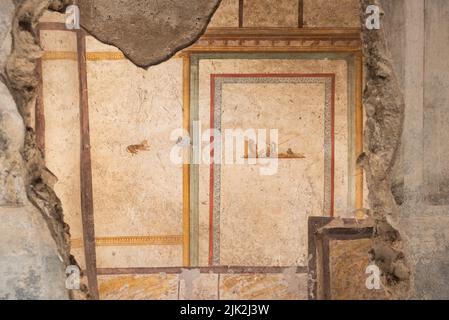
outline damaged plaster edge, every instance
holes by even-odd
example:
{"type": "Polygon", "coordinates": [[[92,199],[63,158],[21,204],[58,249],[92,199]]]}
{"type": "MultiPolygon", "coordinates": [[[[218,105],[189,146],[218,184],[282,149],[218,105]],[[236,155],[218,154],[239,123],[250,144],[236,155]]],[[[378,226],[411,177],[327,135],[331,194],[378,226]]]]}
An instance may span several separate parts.
{"type": "MultiPolygon", "coordinates": [[[[365,130],[364,134],[365,146],[364,154],[358,160],[359,164],[363,167],[369,192],[370,213],[375,222],[375,233],[374,246],[371,253],[373,259],[383,272],[383,277],[388,293],[392,299],[408,299],[411,295],[411,286],[413,278],[409,268],[407,258],[404,252],[408,252],[405,238],[398,222],[400,209],[394,198],[392,190],[392,172],[396,161],[398,161],[402,138],[405,106],[404,95],[395,72],[390,51],[387,48],[384,28],[373,30],[362,28],[362,44],[364,59],[364,74],[363,105],[366,116],[365,130]]],[[[375,5],[382,8],[378,0],[360,0],[361,8],[361,23],[364,27],[366,16],[365,9],[370,5],[375,5]]],[[[381,20],[384,15],[381,8],[381,20]]]]}
{"type": "MultiPolygon", "coordinates": [[[[184,49],[189,47],[199,40],[203,36],[206,31],[209,24],[212,18],[219,7],[222,0],[218,0],[207,20],[203,27],[197,35],[190,40],[171,49],[171,52],[163,57],[152,63],[148,64],[143,64],[134,59],[128,54],[119,46],[110,41],[108,41],[98,36],[91,30],[84,25],[83,26],[82,18],[80,23],[82,28],[91,36],[97,40],[105,44],[113,46],[120,50],[127,59],[131,62],[138,67],[146,70],[151,67],[167,61],[173,57],[176,53],[184,49]]],[[[66,9],[61,9],[60,12],[61,12],[66,9]]]]}
{"type": "MultiPolygon", "coordinates": [[[[74,258],[70,253],[70,238],[69,227],[64,221],[61,202],[53,190],[53,186],[55,181],[54,177],[45,165],[42,152],[38,148],[36,144],[36,136],[33,127],[31,113],[34,109],[37,95],[38,80],[36,70],[37,59],[41,58],[42,52],[38,42],[38,37],[36,29],[38,21],[46,9],[52,5],[52,0],[25,0],[15,4],[15,10],[10,32],[12,43],[10,53],[7,58],[3,78],[5,84],[15,102],[17,116],[20,118],[23,135],[20,139],[20,146],[14,153],[20,159],[21,172],[27,201],[40,212],[56,245],[59,256],[64,266],[73,265],[78,265],[74,258]]],[[[73,299],[73,292],[69,291],[69,297],[73,299]]],[[[82,291],[84,295],[86,291],[83,286],[82,291]]],[[[61,282],[66,281],[62,277],[61,282]]]]}
{"type": "MultiPolygon", "coordinates": [[[[184,49],[189,47],[199,40],[205,33],[210,22],[220,5],[223,0],[218,0],[214,6],[204,25],[197,35],[191,39],[179,45],[172,48],[168,54],[154,62],[149,64],[141,63],[129,55],[121,46],[98,35],[92,30],[83,23],[82,15],[80,18],[80,24],[82,29],[90,36],[91,36],[100,42],[108,45],[113,46],[120,50],[125,57],[136,66],[146,70],[151,67],[167,61],[173,57],[178,52],[184,49]]],[[[52,4],[49,5],[49,9],[57,12],[64,13],[66,9],[69,5],[76,4],[76,0],[54,0],[52,4]]]]}

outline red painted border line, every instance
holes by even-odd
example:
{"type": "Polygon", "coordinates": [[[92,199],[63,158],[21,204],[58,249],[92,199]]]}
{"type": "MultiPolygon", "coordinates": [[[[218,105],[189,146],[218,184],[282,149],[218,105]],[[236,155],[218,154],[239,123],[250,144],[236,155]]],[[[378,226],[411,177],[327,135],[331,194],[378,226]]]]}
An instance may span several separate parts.
{"type": "Polygon", "coordinates": [[[215,75],[211,75],[210,96],[210,131],[211,129],[210,144],[211,149],[210,152],[210,162],[209,197],[209,259],[208,261],[210,266],[213,265],[213,240],[214,242],[213,233],[213,215],[214,207],[213,209],[214,199],[214,158],[215,154],[214,147],[214,143],[215,139],[213,130],[215,127],[214,123],[215,95],[215,75]]]}
{"type": "Polygon", "coordinates": [[[162,273],[169,274],[181,274],[183,270],[200,270],[200,273],[204,274],[208,274],[212,273],[217,274],[281,274],[287,270],[292,268],[296,268],[296,273],[308,273],[308,267],[304,266],[282,267],[257,267],[245,266],[247,267],[239,266],[216,266],[214,267],[191,267],[187,268],[181,267],[163,267],[121,268],[98,268],[97,271],[98,275],[133,275],[158,274],[162,273]]]}
{"type": "Polygon", "coordinates": [[[83,231],[84,249],[85,253],[86,269],[89,291],[93,299],[99,299],[97,277],[96,256],[93,201],[92,175],[90,143],[89,115],[88,96],[86,50],[86,37],[84,31],[80,30],[77,33],[78,70],[79,78],[80,119],[80,155],[80,170],[81,192],[81,207],[83,231]]]}
{"type": "MultiPolygon", "coordinates": [[[[42,59],[40,58],[36,60],[36,69],[38,81],[37,92],[37,96],[35,108],[35,123],[36,143],[38,147],[42,154],[43,159],[45,160],[45,115],[43,95],[43,78],[42,59]]],[[[39,43],[40,43],[40,29],[39,24],[36,30],[39,43]]]]}
{"type": "Polygon", "coordinates": [[[214,158],[213,141],[214,143],[213,129],[215,129],[214,121],[215,99],[215,79],[218,78],[301,78],[299,77],[308,78],[312,77],[325,78],[331,78],[331,120],[331,162],[330,191],[330,217],[334,217],[334,191],[335,177],[334,173],[335,167],[335,99],[335,74],[331,73],[320,73],[300,74],[290,73],[268,74],[261,74],[257,73],[253,74],[211,74],[210,95],[210,125],[211,135],[210,139],[211,147],[210,181],[209,186],[209,256],[208,258],[209,266],[212,266],[213,262],[213,224],[214,182],[214,158]]]}

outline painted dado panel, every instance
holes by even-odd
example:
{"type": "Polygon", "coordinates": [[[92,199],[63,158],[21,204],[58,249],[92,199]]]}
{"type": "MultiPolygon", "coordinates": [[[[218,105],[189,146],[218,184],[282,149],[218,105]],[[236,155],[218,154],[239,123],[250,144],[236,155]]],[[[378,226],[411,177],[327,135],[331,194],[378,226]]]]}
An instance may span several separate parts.
{"type": "Polygon", "coordinates": [[[100,298],[106,300],[134,299],[145,300],[216,300],[220,299],[227,300],[270,300],[274,299],[285,300],[305,300],[307,296],[307,274],[298,274],[286,272],[279,274],[211,274],[207,273],[197,274],[188,279],[181,274],[124,275],[99,276],[99,284],[100,298]]]}
{"type": "MultiPolygon", "coordinates": [[[[210,128],[211,120],[215,128],[221,128],[223,136],[225,129],[279,129],[279,153],[291,153],[299,155],[299,159],[278,159],[278,172],[271,176],[263,176],[259,174],[260,165],[199,165],[198,199],[194,199],[191,224],[198,218],[198,236],[193,231],[192,238],[198,237],[198,257],[191,257],[194,265],[196,260],[201,265],[288,266],[307,264],[307,217],[311,215],[329,215],[332,201],[335,215],[347,215],[352,205],[353,183],[348,175],[351,145],[348,141],[350,127],[348,117],[348,65],[346,60],[321,60],[312,56],[300,59],[291,55],[283,59],[269,59],[267,55],[252,59],[248,56],[242,55],[231,58],[216,58],[212,55],[200,57],[198,64],[198,117],[201,122],[202,132],[210,128]],[[331,160],[332,145],[334,145],[334,156],[331,160]],[[331,85],[335,76],[334,91],[331,85]]],[[[192,250],[195,256],[195,239],[192,250]]]]}

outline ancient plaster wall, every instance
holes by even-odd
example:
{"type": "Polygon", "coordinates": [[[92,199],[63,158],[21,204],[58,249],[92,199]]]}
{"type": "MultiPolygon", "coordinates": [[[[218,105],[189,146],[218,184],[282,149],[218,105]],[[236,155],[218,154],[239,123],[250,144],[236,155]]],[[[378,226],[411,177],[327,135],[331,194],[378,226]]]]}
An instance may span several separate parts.
{"type": "MultiPolygon", "coordinates": [[[[175,57],[146,71],[138,68],[124,58],[119,50],[87,36],[87,72],[93,178],[95,231],[100,243],[97,247],[97,268],[169,267],[182,265],[181,237],[182,233],[182,167],[173,165],[168,158],[173,142],[168,140],[171,131],[182,126],[182,59],[175,57]],[[155,243],[130,243],[126,238],[138,236],[160,239],[155,243]],[[141,144],[146,140],[149,146],[132,155],[128,147],[141,144]],[[174,241],[164,237],[179,239],[174,241]]],[[[325,85],[321,84],[291,84],[260,86],[226,87],[224,91],[224,127],[282,127],[280,140],[294,138],[280,153],[291,149],[306,156],[305,160],[284,160],[275,183],[281,191],[281,202],[273,192],[263,207],[259,205],[267,193],[237,195],[236,191],[243,187],[235,177],[247,177],[245,190],[250,190],[253,184],[272,189],[273,181],[268,178],[251,178],[250,174],[254,167],[227,168],[223,177],[224,191],[222,264],[261,266],[306,266],[307,238],[307,216],[328,214],[324,207],[324,155],[323,151],[325,104],[326,98],[325,85]],[[261,210],[265,210],[266,224],[237,233],[234,227],[256,225],[261,210]],[[260,105],[261,120],[252,122],[240,114],[254,115],[253,105],[260,105]],[[314,137],[315,143],[294,139],[297,135],[314,137]],[[279,223],[277,229],[271,229],[273,215],[279,223]],[[312,200],[297,198],[298,193],[310,195],[312,200]],[[277,123],[269,121],[280,109],[277,123]],[[253,202],[245,204],[244,197],[250,197],[253,202]],[[232,109],[236,103],[242,104],[236,110],[232,109]],[[317,124],[318,131],[311,126],[312,122],[317,124]],[[240,211],[250,212],[246,215],[239,215],[240,211]],[[247,233],[254,236],[248,241],[247,233]],[[279,233],[284,241],[279,242],[279,233]],[[266,107],[269,101],[272,109],[266,107]],[[293,170],[298,176],[292,177],[293,170]]],[[[46,123],[46,164],[58,178],[55,188],[65,210],[66,220],[71,228],[72,252],[81,266],[85,268],[79,198],[79,119],[78,74],[76,69],[74,36],[61,31],[41,31],[41,41],[46,52],[43,63],[44,99],[46,123]]],[[[229,297],[233,298],[306,298],[307,275],[286,272],[278,274],[196,275],[192,284],[181,275],[99,276],[100,298],[156,298],[160,299],[229,297]]],[[[210,105],[210,73],[217,73],[311,73],[336,73],[336,131],[335,212],[338,216],[352,216],[352,195],[348,163],[352,149],[348,143],[347,64],[346,60],[309,60],[211,60],[200,64],[200,113],[207,116],[210,105]]],[[[253,7],[261,3],[248,1],[243,9],[249,27],[268,27],[272,26],[295,27],[298,19],[296,1],[286,1],[274,11],[263,12],[270,6],[253,7]],[[284,20],[283,9],[293,14],[284,20]]],[[[208,265],[209,216],[208,191],[201,187],[200,235],[200,266],[208,265]]],[[[225,1],[213,18],[211,26],[238,26],[238,9],[232,1],[225,1]]],[[[63,22],[63,16],[49,13],[40,21],[63,22]]],[[[204,185],[209,186],[208,166],[204,172],[204,185]]],[[[314,19],[328,26],[324,15],[314,19]]],[[[210,120],[202,116],[205,130],[210,120]]]]}
{"type": "MultiPolygon", "coordinates": [[[[114,237],[137,236],[160,237],[171,236],[182,237],[182,165],[171,162],[170,155],[175,142],[170,140],[172,132],[182,127],[182,81],[183,59],[174,58],[157,66],[150,67],[147,71],[136,67],[126,60],[114,61],[88,61],[89,107],[91,131],[95,224],[97,237],[114,237]],[[146,140],[149,149],[133,154],[127,146],[140,144],[146,140]]],[[[154,246],[97,248],[98,267],[182,266],[182,243],[177,241],[173,244],[164,243],[154,246]]],[[[111,51],[111,48],[105,48],[93,38],[89,38],[87,45],[88,52],[111,51]]]]}
{"type": "Polygon", "coordinates": [[[396,219],[395,224],[403,236],[413,277],[411,296],[416,298],[435,299],[449,299],[448,273],[449,255],[448,245],[449,241],[447,209],[447,130],[447,108],[449,104],[449,80],[447,76],[448,67],[446,56],[449,49],[448,35],[449,25],[449,2],[436,0],[408,0],[406,1],[382,1],[385,14],[385,29],[394,64],[405,98],[405,114],[404,131],[402,137],[403,146],[402,150],[403,166],[397,175],[404,180],[403,194],[404,202],[400,208],[400,217],[396,219]]]}
{"type": "MultiPolygon", "coordinates": [[[[49,252],[50,260],[55,261],[55,252],[50,249],[58,249],[62,259],[66,265],[69,261],[67,237],[68,231],[62,220],[62,213],[61,204],[53,192],[52,185],[56,182],[55,189],[60,195],[63,207],[73,208],[67,216],[67,220],[73,227],[73,235],[81,236],[79,217],[79,203],[74,195],[79,191],[77,172],[78,163],[74,156],[79,147],[76,136],[78,131],[76,121],[79,116],[75,110],[78,98],[76,91],[75,71],[72,78],[65,70],[74,69],[74,63],[65,59],[55,59],[43,62],[43,70],[44,76],[48,76],[48,82],[44,83],[44,98],[50,105],[46,113],[51,122],[47,127],[49,134],[44,142],[49,145],[45,155],[50,158],[48,164],[57,177],[46,171],[43,164],[41,156],[35,146],[35,139],[33,130],[33,113],[29,107],[34,103],[36,80],[34,72],[34,59],[39,57],[40,53],[35,44],[33,30],[36,20],[41,12],[51,2],[45,1],[27,1],[20,8],[19,17],[20,23],[16,23],[14,35],[16,51],[10,61],[8,68],[8,84],[16,99],[19,109],[27,127],[26,146],[23,151],[25,160],[27,164],[25,177],[26,183],[24,188],[20,189],[22,165],[18,153],[21,141],[7,141],[7,151],[14,155],[10,158],[6,159],[8,167],[12,162],[13,170],[7,172],[7,186],[13,185],[13,193],[6,193],[7,199],[5,204],[26,205],[24,189],[28,189],[28,196],[39,209],[45,218],[53,239],[56,240],[58,246],[40,248],[37,259],[41,259],[40,253],[49,252]],[[30,48],[23,48],[24,44],[28,44],[30,48]],[[59,87],[61,81],[63,88],[59,87]],[[60,121],[58,129],[57,121],[60,121]],[[61,167],[67,165],[66,169],[61,167]],[[30,183],[31,188],[27,188],[30,183]]],[[[93,152],[94,158],[98,156],[100,165],[94,166],[94,171],[103,172],[108,171],[103,168],[101,159],[117,152],[121,157],[114,165],[120,169],[127,158],[123,147],[119,147],[116,142],[127,144],[119,141],[127,136],[118,134],[113,140],[105,135],[110,125],[116,125],[117,129],[124,125],[118,120],[118,116],[109,118],[109,122],[103,123],[110,114],[105,112],[112,108],[112,113],[118,115],[120,107],[130,102],[133,106],[137,106],[136,112],[140,112],[142,106],[141,99],[145,97],[145,89],[138,90],[137,95],[128,96],[129,101],[111,101],[105,108],[101,103],[95,104],[96,98],[102,102],[107,98],[101,95],[97,97],[93,94],[92,104],[98,108],[90,114],[94,122],[99,122],[98,132],[93,131],[93,152]],[[105,125],[104,129],[99,125],[105,125]]],[[[298,5],[292,1],[283,1],[275,11],[266,9],[273,3],[269,1],[260,2],[263,6],[257,6],[255,2],[247,1],[243,9],[243,14],[247,16],[247,26],[258,27],[277,26],[290,27],[295,26],[298,16],[291,12],[291,9],[298,5]]],[[[289,279],[287,285],[289,294],[291,294],[291,279],[294,275],[287,274],[274,276],[262,275],[241,275],[223,276],[224,288],[231,288],[233,292],[237,292],[234,286],[242,286],[238,283],[250,283],[264,279],[278,287],[278,283],[289,279]]],[[[59,51],[63,50],[64,54],[73,53],[73,39],[55,33],[46,32],[42,34],[44,46],[47,46],[46,50],[59,51]],[[47,41],[54,36],[55,40],[47,41]]],[[[100,229],[100,233],[117,232],[109,221],[116,217],[111,216],[111,211],[115,211],[116,207],[112,206],[108,212],[102,212],[104,205],[109,204],[110,195],[97,194],[100,204],[99,208],[101,225],[104,229],[100,229]]],[[[23,281],[26,291],[21,286],[16,292],[16,296],[29,297],[39,297],[48,294],[45,290],[50,287],[44,286],[42,290],[38,292],[34,289],[28,290],[38,283],[37,278],[31,276],[30,283],[23,281]]],[[[49,276],[61,279],[54,281],[49,280],[48,283],[53,283],[59,286],[57,290],[50,288],[59,297],[64,297],[65,292],[62,288],[62,262],[57,265],[50,265],[49,276]]],[[[116,252],[105,250],[105,256],[98,260],[104,262],[104,266],[108,266],[108,259],[124,263],[135,255],[122,255],[121,259],[109,258],[115,256],[116,252]]],[[[101,62],[89,63],[88,72],[94,70],[100,74],[128,71],[134,67],[115,70],[102,70],[101,62]]],[[[133,221],[134,212],[118,206],[118,212],[123,209],[127,214],[129,227],[141,227],[141,221],[133,221]]],[[[94,175],[103,178],[93,182],[102,187],[105,181],[113,186],[117,185],[116,177],[111,179],[108,175],[94,175]]],[[[179,208],[179,203],[172,204],[173,195],[169,189],[164,196],[168,196],[169,208],[178,206],[178,208],[167,210],[173,215],[179,208]]],[[[163,135],[169,129],[165,127],[165,123],[161,123],[161,128],[156,125],[157,131],[153,133],[156,138],[159,134],[163,135]]],[[[144,128],[147,124],[144,119],[142,127],[134,133],[133,139],[139,137],[141,132],[147,134],[144,128]]],[[[49,245],[53,241],[45,242],[51,237],[43,230],[42,234],[45,239],[36,243],[49,245]]],[[[102,78],[93,76],[91,82],[102,88],[102,78]]],[[[161,69],[148,77],[162,77],[165,73],[162,65],[161,69]]],[[[256,292],[249,295],[244,295],[247,285],[242,288],[242,297],[260,297],[256,292]]],[[[179,94],[171,91],[166,93],[179,102],[179,94]]],[[[155,107],[155,117],[163,116],[163,111],[155,107]]],[[[15,132],[12,137],[24,139],[20,132],[15,132]]],[[[176,68],[176,62],[167,69],[173,72],[176,68]]],[[[174,120],[179,119],[179,107],[178,112],[172,115],[174,120]]],[[[135,35],[133,45],[142,41],[135,35]]],[[[272,297],[279,297],[279,291],[270,293],[272,297]]],[[[134,175],[141,174],[140,168],[135,168],[134,175]]],[[[24,129],[18,125],[15,129],[23,133],[24,129]]],[[[171,224],[160,224],[161,230],[171,224]]],[[[119,189],[117,193],[124,193],[129,190],[119,189]]],[[[116,85],[120,87],[126,85],[118,81],[116,85]]],[[[40,263],[39,266],[46,267],[48,263],[40,263]]],[[[10,99],[5,105],[13,106],[10,99]]],[[[101,25],[95,25],[92,30],[96,28],[101,29],[101,25]]],[[[101,30],[110,34],[115,34],[109,30],[101,30]]],[[[82,256],[78,255],[79,260],[82,267],[82,256]]],[[[302,291],[294,287],[295,294],[302,291]]],[[[140,70],[135,72],[145,78],[140,70]]],[[[140,61],[140,65],[154,62],[144,62],[140,61]]],[[[207,288],[214,280],[207,282],[207,288]]],[[[10,287],[8,283],[5,287],[8,291],[10,287]]],[[[102,51],[99,45],[95,50],[102,51]]],[[[113,10],[109,7],[110,12],[113,17],[113,10]]],[[[38,228],[40,224],[36,223],[34,228],[38,228]]],[[[12,130],[5,125],[6,130],[12,130]]],[[[13,295],[4,295],[9,298],[13,295]]],[[[176,70],[180,72],[179,65],[176,70]]],[[[141,120],[130,117],[136,121],[141,120]]],[[[131,47],[131,51],[137,49],[131,47]]],[[[260,287],[266,288],[266,284],[260,287]]],[[[104,87],[105,91],[110,88],[104,87]]],[[[171,63],[170,60],[165,67],[171,63]]],[[[324,21],[323,24],[329,26],[324,21]]],[[[150,169],[154,169],[150,164],[150,169]]],[[[5,279],[10,279],[8,275],[5,279]]]]}
{"type": "MultiPolygon", "coordinates": [[[[446,23],[447,3],[443,1],[427,1],[427,16],[424,16],[424,0],[411,0],[406,2],[404,9],[395,12],[404,12],[406,17],[403,28],[392,28],[386,33],[393,37],[399,33],[405,33],[405,45],[399,41],[391,41],[390,45],[395,44],[405,49],[405,60],[398,59],[400,50],[393,50],[397,70],[404,70],[404,85],[406,112],[404,138],[404,194],[407,203],[397,210],[391,196],[391,181],[384,182],[385,175],[391,172],[391,165],[397,155],[398,144],[396,138],[401,135],[401,102],[394,98],[391,105],[378,105],[372,101],[367,103],[368,132],[367,139],[369,164],[374,170],[368,169],[371,200],[375,210],[388,209],[380,214],[380,218],[390,217],[388,221],[400,231],[414,276],[413,281],[416,297],[439,298],[448,297],[445,271],[447,264],[447,219],[445,213],[444,192],[435,193],[433,189],[445,191],[446,168],[433,156],[446,149],[434,132],[444,137],[444,107],[447,97],[441,94],[446,91],[446,79],[438,71],[447,69],[440,54],[446,50],[444,37],[436,40],[432,35],[447,29],[446,23]],[[429,81],[436,81],[443,90],[431,91],[429,81]],[[425,64],[430,73],[422,74],[425,64]],[[421,137],[426,137],[431,143],[427,145],[421,137]],[[430,34],[422,34],[425,25],[430,34]],[[430,50],[424,54],[425,43],[430,50]],[[437,174],[439,179],[427,179],[437,174]],[[369,173],[380,174],[374,181],[375,176],[369,173]],[[433,121],[435,114],[440,121],[433,121]],[[383,140],[388,134],[392,138],[383,140]],[[402,67],[399,61],[406,61],[402,67]],[[425,83],[416,80],[426,79],[425,83]],[[416,90],[425,87],[425,96],[423,90],[416,90]],[[398,218],[398,211],[403,218],[398,218]]],[[[42,183],[42,164],[35,159],[34,137],[31,130],[27,130],[25,150],[22,154],[28,166],[23,165],[19,151],[23,143],[23,124],[17,109],[21,111],[26,126],[31,128],[30,113],[27,108],[34,94],[35,82],[33,57],[38,56],[38,51],[32,44],[34,40],[29,27],[35,21],[23,20],[20,30],[17,22],[14,27],[15,52],[9,63],[7,76],[3,71],[1,132],[2,152],[2,185],[9,186],[1,196],[3,206],[1,210],[5,217],[12,214],[10,227],[5,223],[6,230],[1,234],[7,238],[1,242],[9,244],[1,248],[17,248],[17,251],[5,251],[1,256],[11,263],[1,264],[7,269],[1,273],[5,283],[1,285],[3,297],[51,297],[51,293],[64,298],[66,290],[49,287],[51,283],[60,284],[63,277],[62,264],[57,262],[57,246],[52,242],[41,214],[60,216],[60,207],[46,183],[42,183]],[[24,218],[30,230],[40,231],[29,240],[39,245],[36,251],[20,238],[20,243],[15,242],[20,218],[24,218]],[[46,201],[41,202],[41,212],[24,209],[28,206],[25,193],[31,182],[35,189],[28,194],[34,201],[34,205],[39,204],[38,194],[44,194],[44,200],[51,199],[58,210],[52,211],[46,206],[46,201]],[[20,252],[21,269],[7,267],[16,264],[10,252],[20,252]],[[49,257],[56,265],[51,265],[42,257],[49,257]],[[24,51],[23,44],[31,44],[31,49],[24,51]],[[13,93],[17,106],[15,106],[9,91],[13,93]],[[48,268],[52,272],[44,272],[42,268],[48,268]],[[51,279],[43,278],[43,274],[49,275],[51,279]],[[23,71],[15,74],[14,69],[23,71]]],[[[385,73],[388,60],[380,59],[373,47],[367,54],[368,79],[384,81],[384,88],[391,88],[389,73],[385,73]]],[[[7,1],[8,10],[2,11],[1,36],[2,42],[0,60],[3,64],[10,50],[8,34],[12,17],[13,3],[7,1]]],[[[59,221],[52,237],[59,242],[58,248],[62,247],[64,235],[63,225],[59,221]]],[[[375,97],[384,92],[374,81],[368,84],[368,91],[375,97]]],[[[38,11],[48,5],[48,1],[25,1],[38,11]]],[[[391,231],[381,218],[379,228],[387,227],[383,231],[391,231]]],[[[229,19],[226,23],[235,23],[235,19],[229,19]]],[[[398,6],[405,4],[401,1],[395,1],[398,6]]]]}

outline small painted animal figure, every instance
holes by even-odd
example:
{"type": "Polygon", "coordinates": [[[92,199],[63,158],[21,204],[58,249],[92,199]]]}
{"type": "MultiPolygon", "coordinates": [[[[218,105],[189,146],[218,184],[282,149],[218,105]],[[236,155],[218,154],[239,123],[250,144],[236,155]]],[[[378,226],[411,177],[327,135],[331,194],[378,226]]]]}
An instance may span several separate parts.
{"type": "Polygon", "coordinates": [[[143,140],[140,144],[130,145],[127,148],[127,152],[131,153],[133,156],[137,154],[142,151],[148,151],[151,149],[147,140],[143,140]]]}

